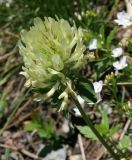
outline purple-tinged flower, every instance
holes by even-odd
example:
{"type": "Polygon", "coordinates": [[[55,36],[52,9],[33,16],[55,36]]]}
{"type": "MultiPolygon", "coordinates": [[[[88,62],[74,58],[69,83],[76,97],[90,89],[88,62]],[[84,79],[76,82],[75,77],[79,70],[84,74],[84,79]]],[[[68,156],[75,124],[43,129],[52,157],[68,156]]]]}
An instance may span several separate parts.
{"type": "Polygon", "coordinates": [[[123,26],[123,28],[126,28],[132,25],[132,14],[129,14],[124,11],[117,13],[117,19],[115,20],[114,21],[119,25],[123,26]]]}
{"type": "Polygon", "coordinates": [[[118,57],[122,55],[123,53],[123,49],[121,48],[116,48],[112,50],[112,57],[118,57]]]}
{"type": "Polygon", "coordinates": [[[127,62],[126,61],[126,56],[123,56],[120,60],[113,63],[113,65],[116,71],[118,71],[123,69],[128,66],[127,62]]]}

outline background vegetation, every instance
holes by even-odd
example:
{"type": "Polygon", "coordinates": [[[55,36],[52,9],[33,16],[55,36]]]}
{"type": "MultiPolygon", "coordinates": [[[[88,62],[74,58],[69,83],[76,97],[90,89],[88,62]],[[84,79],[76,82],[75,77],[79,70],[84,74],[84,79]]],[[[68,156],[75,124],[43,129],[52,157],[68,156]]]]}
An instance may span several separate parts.
{"type": "MultiPolygon", "coordinates": [[[[19,38],[19,34],[22,29],[28,30],[33,23],[33,18],[38,17],[43,18],[47,16],[63,18],[67,20],[72,24],[76,23],[78,27],[81,26],[84,30],[85,33],[84,40],[85,45],[87,46],[92,38],[97,38],[99,42],[103,41],[103,44],[100,43],[99,54],[99,58],[96,63],[92,61],[88,67],[82,69],[80,73],[86,77],[90,77],[95,80],[104,79],[104,77],[112,72],[111,64],[112,63],[110,47],[118,45],[125,30],[117,27],[113,21],[116,17],[116,13],[125,9],[125,5],[124,1],[118,0],[38,0],[15,0],[9,1],[0,1],[0,129],[0,160],[21,160],[40,159],[37,157],[44,157],[48,160],[53,158],[57,160],[65,159],[65,157],[70,160],[78,160],[83,160],[82,142],[86,159],[94,160],[105,159],[103,160],[110,159],[110,157],[106,152],[99,142],[84,138],[87,137],[95,139],[97,138],[86,128],[80,128],[85,125],[85,124],[81,117],[76,117],[72,109],[74,107],[72,102],[69,103],[68,111],[66,110],[62,113],[58,113],[54,105],[49,102],[37,102],[33,101],[35,97],[35,93],[31,90],[24,87],[25,80],[23,76],[18,73],[22,70],[23,61],[18,51],[17,45],[19,38]],[[84,136],[80,135],[78,130],[81,130],[81,132],[84,136]],[[107,55],[105,49],[109,50],[107,55]],[[76,129],[72,129],[74,125],[76,129]],[[89,135],[85,134],[89,131],[89,135]],[[48,157],[50,152],[51,157],[48,157]]],[[[130,121],[128,117],[130,118],[132,114],[131,105],[129,109],[124,107],[129,99],[131,104],[131,94],[132,89],[131,85],[118,86],[118,103],[119,108],[115,109],[113,106],[113,99],[117,97],[111,97],[115,91],[110,88],[110,94],[106,88],[105,90],[108,94],[103,94],[104,102],[97,107],[96,105],[92,107],[86,107],[86,110],[91,117],[93,123],[97,125],[102,135],[110,137],[114,134],[115,144],[116,150],[120,149],[129,159],[132,151],[130,140],[132,135],[130,121]],[[130,128],[126,131],[124,127],[128,125],[130,128]],[[109,127],[112,130],[109,132],[109,127]],[[116,143],[120,140],[120,143],[116,143]]],[[[131,82],[132,79],[131,74],[132,68],[131,66],[123,72],[125,78],[119,77],[118,82],[131,82]]],[[[128,45],[124,47],[125,52],[129,53],[129,60],[131,64],[132,42],[131,37],[128,44],[128,45]]]]}

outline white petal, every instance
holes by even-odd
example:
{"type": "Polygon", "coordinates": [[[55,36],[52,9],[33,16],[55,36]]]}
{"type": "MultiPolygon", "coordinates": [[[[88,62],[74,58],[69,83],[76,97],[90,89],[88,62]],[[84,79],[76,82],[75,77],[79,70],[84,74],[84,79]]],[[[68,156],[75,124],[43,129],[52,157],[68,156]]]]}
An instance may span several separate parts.
{"type": "Polygon", "coordinates": [[[120,59],[120,63],[123,65],[127,64],[126,63],[126,56],[124,56],[120,59]]]}
{"type": "Polygon", "coordinates": [[[90,49],[88,50],[92,50],[97,49],[97,39],[92,39],[89,44],[88,48],[90,49]]]}
{"type": "Polygon", "coordinates": [[[117,70],[121,70],[128,66],[128,64],[126,62],[126,56],[124,56],[119,60],[121,61],[117,61],[113,63],[113,65],[116,71],[117,70]]]}
{"type": "Polygon", "coordinates": [[[85,100],[81,97],[78,95],[77,98],[82,107],[84,107],[85,103],[85,100]]]}
{"type": "Polygon", "coordinates": [[[112,57],[118,57],[122,55],[123,51],[123,49],[121,48],[116,48],[112,50],[112,57]]]}
{"type": "Polygon", "coordinates": [[[117,18],[118,19],[114,20],[118,25],[122,25],[123,27],[124,28],[125,28],[132,25],[132,15],[127,13],[124,11],[117,13],[117,18]]]}
{"type": "Polygon", "coordinates": [[[81,115],[80,111],[76,108],[73,108],[74,112],[75,112],[75,116],[80,117],[81,115]]]}
{"type": "Polygon", "coordinates": [[[125,12],[126,11],[121,11],[123,12],[118,12],[117,14],[117,18],[120,19],[124,16],[125,12]]]}
{"type": "Polygon", "coordinates": [[[96,93],[100,93],[102,90],[103,85],[103,81],[101,80],[98,82],[94,82],[93,84],[95,92],[96,93]]]}
{"type": "Polygon", "coordinates": [[[117,61],[113,63],[113,65],[116,70],[120,70],[120,65],[119,61],[117,61]]]}

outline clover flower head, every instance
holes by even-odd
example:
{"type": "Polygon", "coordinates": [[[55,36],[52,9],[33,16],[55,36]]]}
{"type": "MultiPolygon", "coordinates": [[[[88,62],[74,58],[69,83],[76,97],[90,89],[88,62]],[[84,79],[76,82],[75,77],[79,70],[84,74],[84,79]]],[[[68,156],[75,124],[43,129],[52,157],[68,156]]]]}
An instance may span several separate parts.
{"type": "Polygon", "coordinates": [[[93,84],[93,88],[94,86],[95,93],[100,93],[102,91],[103,85],[103,81],[101,80],[97,82],[94,82],[93,84]]]}
{"type": "Polygon", "coordinates": [[[56,20],[52,18],[49,17],[44,19],[44,21],[43,21],[39,18],[35,18],[34,21],[34,26],[31,27],[29,31],[25,31],[25,30],[21,32],[21,39],[18,44],[20,52],[23,58],[24,62],[23,72],[22,73],[26,78],[27,79],[26,86],[31,86],[35,88],[49,88],[49,90],[47,94],[48,97],[52,96],[59,87],[60,87],[60,83],[64,83],[65,79],[80,69],[82,66],[85,58],[83,52],[85,51],[85,47],[82,42],[83,32],[81,28],[77,28],[75,25],[71,27],[67,20],[62,19],[58,19],[56,20]]]}
{"type": "Polygon", "coordinates": [[[115,20],[114,21],[119,25],[123,26],[123,28],[126,28],[132,25],[132,15],[128,13],[127,13],[124,11],[117,13],[117,19],[115,20]]]}
{"type": "Polygon", "coordinates": [[[97,39],[93,38],[95,39],[91,39],[89,44],[87,48],[90,50],[94,50],[97,49],[97,39]]]}
{"type": "Polygon", "coordinates": [[[121,48],[116,48],[112,50],[112,57],[118,57],[122,55],[123,51],[123,49],[121,48]]]}
{"type": "Polygon", "coordinates": [[[113,65],[116,71],[118,71],[123,69],[128,66],[127,62],[126,61],[126,56],[123,56],[120,60],[113,63],[113,65]]]}

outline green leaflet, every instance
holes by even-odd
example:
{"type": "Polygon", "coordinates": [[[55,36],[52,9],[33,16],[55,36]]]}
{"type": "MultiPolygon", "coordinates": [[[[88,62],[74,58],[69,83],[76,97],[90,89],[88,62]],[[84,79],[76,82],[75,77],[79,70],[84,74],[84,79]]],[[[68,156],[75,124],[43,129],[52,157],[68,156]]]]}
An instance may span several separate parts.
{"type": "MultiPolygon", "coordinates": [[[[107,113],[108,112],[104,110],[104,111],[101,112],[102,118],[101,122],[100,124],[96,124],[95,127],[100,134],[104,137],[108,138],[113,136],[119,129],[119,125],[116,125],[110,129],[109,125],[109,121],[107,113]]],[[[88,126],[76,126],[77,128],[80,132],[81,133],[86,137],[94,140],[98,140],[96,136],[88,126]]]]}
{"type": "Polygon", "coordinates": [[[92,102],[96,103],[97,102],[96,95],[94,91],[93,85],[92,85],[91,81],[88,80],[82,77],[80,77],[75,85],[77,90],[78,90],[79,94],[88,102],[92,101],[92,102]]]}

